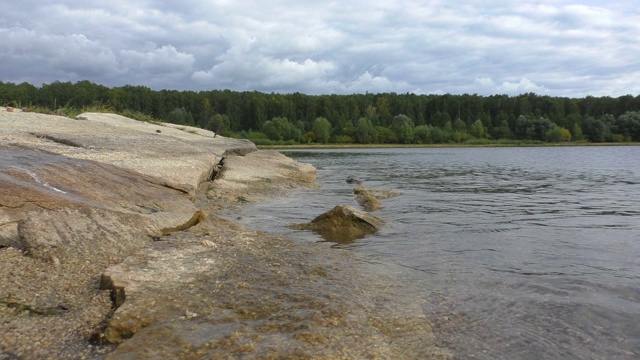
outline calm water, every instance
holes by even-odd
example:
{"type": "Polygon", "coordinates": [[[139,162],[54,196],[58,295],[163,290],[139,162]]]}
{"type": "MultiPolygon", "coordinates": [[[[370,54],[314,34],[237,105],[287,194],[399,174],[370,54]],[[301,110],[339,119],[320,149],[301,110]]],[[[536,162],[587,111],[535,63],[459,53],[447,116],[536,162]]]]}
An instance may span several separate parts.
{"type": "Polygon", "coordinates": [[[344,181],[349,174],[361,179],[367,187],[397,190],[399,196],[383,201],[384,208],[375,214],[390,223],[382,232],[347,245],[333,246],[355,252],[381,265],[402,269],[399,281],[406,285],[407,293],[421,297],[425,314],[433,318],[440,345],[448,347],[461,359],[640,359],[640,147],[569,147],[562,148],[384,149],[291,151],[285,154],[316,166],[321,189],[297,193],[292,197],[245,209],[245,221],[254,228],[290,234],[305,241],[321,241],[315,234],[290,230],[287,225],[307,221],[338,204],[356,204],[352,193],[353,187],[344,181]]]}

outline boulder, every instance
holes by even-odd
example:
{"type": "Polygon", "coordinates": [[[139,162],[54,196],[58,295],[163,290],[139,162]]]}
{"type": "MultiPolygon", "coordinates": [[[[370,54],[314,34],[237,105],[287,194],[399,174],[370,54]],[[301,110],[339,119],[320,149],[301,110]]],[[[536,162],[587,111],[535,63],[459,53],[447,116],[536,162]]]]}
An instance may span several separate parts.
{"type": "Polygon", "coordinates": [[[320,215],[307,224],[297,224],[292,226],[292,228],[302,230],[311,230],[317,233],[327,240],[342,243],[347,243],[352,241],[377,232],[383,225],[384,221],[372,215],[348,205],[338,205],[331,210],[320,215]]]}

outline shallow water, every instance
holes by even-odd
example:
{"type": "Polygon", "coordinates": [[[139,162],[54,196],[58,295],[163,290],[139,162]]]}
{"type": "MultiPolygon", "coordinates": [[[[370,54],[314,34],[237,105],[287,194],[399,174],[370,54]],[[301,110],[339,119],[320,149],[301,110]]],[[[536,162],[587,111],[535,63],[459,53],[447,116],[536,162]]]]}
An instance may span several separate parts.
{"type": "Polygon", "coordinates": [[[308,232],[289,230],[288,225],[307,221],[338,204],[356,204],[352,192],[353,186],[344,181],[348,174],[361,179],[367,187],[397,190],[399,196],[382,201],[384,208],[375,214],[390,224],[378,234],[348,244],[334,245],[366,257],[382,266],[405,269],[397,276],[409,294],[419,294],[425,315],[433,318],[440,345],[448,347],[461,359],[640,359],[640,147],[556,147],[550,148],[378,149],[289,151],[287,155],[316,166],[321,189],[301,192],[281,200],[245,207],[242,221],[256,229],[293,235],[303,241],[322,241],[318,236],[308,232]]]}

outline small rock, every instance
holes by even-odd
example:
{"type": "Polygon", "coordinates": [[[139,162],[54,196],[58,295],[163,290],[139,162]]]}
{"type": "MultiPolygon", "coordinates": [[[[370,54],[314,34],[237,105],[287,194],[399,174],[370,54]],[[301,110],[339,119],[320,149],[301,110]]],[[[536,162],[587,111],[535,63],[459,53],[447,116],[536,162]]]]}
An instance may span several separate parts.
{"type": "Polygon", "coordinates": [[[348,176],[346,179],[346,182],[350,184],[361,184],[362,182],[362,181],[352,176],[348,176]]]}
{"type": "Polygon", "coordinates": [[[340,205],[335,207],[331,210],[320,215],[309,223],[305,224],[295,224],[290,227],[301,230],[311,230],[319,234],[326,240],[343,243],[347,243],[352,241],[377,232],[383,225],[384,221],[372,215],[348,205],[340,205]]]}
{"type": "Polygon", "coordinates": [[[197,317],[198,315],[197,313],[186,310],[185,313],[184,318],[187,319],[191,319],[197,317]]]}
{"type": "Polygon", "coordinates": [[[204,240],[200,243],[204,246],[211,247],[216,247],[216,244],[213,242],[208,240],[204,240]]]}

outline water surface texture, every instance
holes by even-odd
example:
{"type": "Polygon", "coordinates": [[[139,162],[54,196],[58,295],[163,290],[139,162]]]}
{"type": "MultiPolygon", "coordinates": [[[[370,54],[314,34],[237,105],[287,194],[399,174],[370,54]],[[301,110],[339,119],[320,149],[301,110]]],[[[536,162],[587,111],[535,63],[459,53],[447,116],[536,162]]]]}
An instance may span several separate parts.
{"type": "Polygon", "coordinates": [[[383,266],[404,268],[399,278],[409,294],[421,297],[425,314],[433,319],[440,344],[452,350],[461,359],[640,359],[640,147],[547,147],[538,148],[369,149],[289,151],[287,155],[317,167],[321,189],[296,193],[292,198],[246,207],[244,221],[253,228],[290,234],[303,241],[321,241],[315,234],[287,229],[289,224],[307,221],[338,204],[356,204],[352,192],[354,186],[344,182],[348,175],[361,179],[366,187],[396,190],[399,196],[383,201],[383,209],[375,213],[389,222],[381,233],[348,244],[334,245],[335,251],[353,251],[383,266]]]}

